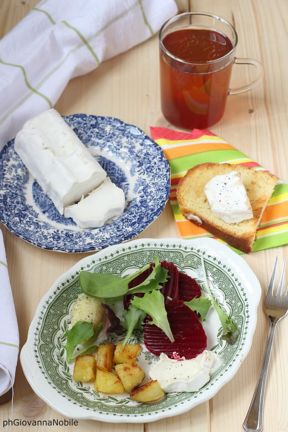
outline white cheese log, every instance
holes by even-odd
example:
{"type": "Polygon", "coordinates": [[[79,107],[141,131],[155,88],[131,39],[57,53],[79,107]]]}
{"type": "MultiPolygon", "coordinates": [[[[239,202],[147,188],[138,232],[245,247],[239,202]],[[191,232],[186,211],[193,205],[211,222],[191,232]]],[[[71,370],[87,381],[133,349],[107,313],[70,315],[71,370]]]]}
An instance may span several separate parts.
{"type": "Polygon", "coordinates": [[[106,173],[73,131],[55,109],[46,111],[26,122],[15,138],[15,149],[30,172],[53,202],[57,209],[62,215],[65,207],[78,201],[82,196],[86,194],[103,182],[106,177],[106,173]]]}
{"type": "Polygon", "coordinates": [[[91,192],[91,193],[76,204],[65,208],[64,213],[65,217],[71,217],[80,228],[94,228],[103,226],[106,222],[115,217],[119,216],[123,213],[125,206],[125,199],[124,192],[107,178],[99,187],[91,192]]]}

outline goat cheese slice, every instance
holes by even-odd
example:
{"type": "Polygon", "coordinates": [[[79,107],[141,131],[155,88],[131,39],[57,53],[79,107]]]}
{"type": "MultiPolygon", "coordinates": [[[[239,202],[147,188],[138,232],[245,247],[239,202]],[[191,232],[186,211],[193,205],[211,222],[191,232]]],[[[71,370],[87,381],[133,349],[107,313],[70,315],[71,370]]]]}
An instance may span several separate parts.
{"type": "Polygon", "coordinates": [[[52,201],[62,215],[64,207],[78,201],[81,197],[89,192],[103,182],[106,177],[106,173],[73,131],[56,110],[52,109],[46,111],[26,122],[15,138],[15,149],[29,171],[52,201]]]}
{"type": "Polygon", "coordinates": [[[105,223],[113,218],[120,216],[123,212],[125,207],[125,198],[123,190],[115,185],[108,177],[99,187],[92,191],[89,195],[82,199],[76,204],[65,208],[64,213],[65,217],[71,217],[80,228],[94,228],[103,226],[105,223]]]}

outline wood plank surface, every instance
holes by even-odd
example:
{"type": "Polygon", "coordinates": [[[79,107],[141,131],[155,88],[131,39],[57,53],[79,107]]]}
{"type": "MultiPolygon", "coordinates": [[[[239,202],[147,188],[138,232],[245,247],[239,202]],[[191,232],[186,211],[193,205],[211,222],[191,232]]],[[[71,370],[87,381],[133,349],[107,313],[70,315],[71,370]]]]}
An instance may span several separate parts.
{"type": "MultiPolygon", "coordinates": [[[[229,97],[224,118],[212,130],[279,176],[287,181],[288,165],[287,151],[288,122],[288,82],[287,78],[288,64],[287,50],[288,30],[288,0],[190,0],[190,10],[212,12],[225,18],[234,23],[239,36],[237,56],[256,58],[262,62],[264,69],[263,79],[253,90],[245,94],[229,97]]],[[[159,96],[158,39],[154,38],[106,62],[88,75],[74,79],[68,85],[55,108],[65,115],[77,112],[115,116],[129,123],[133,123],[149,133],[149,125],[169,125],[161,114],[159,96]]],[[[88,421],[80,421],[78,426],[69,429],[84,432],[96,431],[107,432],[143,432],[236,432],[240,430],[254,390],[260,368],[268,324],[260,306],[257,325],[252,347],[236,376],[210,401],[199,406],[183,415],[145,425],[110,424],[88,421]]],[[[11,281],[20,329],[21,345],[25,342],[29,325],[39,301],[55,279],[85,255],[81,254],[71,255],[49,252],[38,249],[13,236],[3,228],[11,281]]],[[[276,339],[272,357],[265,407],[265,432],[288,432],[288,411],[286,407],[286,396],[288,385],[287,359],[288,355],[288,320],[281,322],[276,339]]],[[[34,394],[23,375],[19,364],[16,378],[14,404],[8,403],[0,406],[0,429],[4,419],[14,418],[45,420],[63,417],[49,407],[34,394]]],[[[0,0],[0,37],[4,36],[37,2],[33,0],[0,0]]],[[[287,257],[287,247],[254,254],[244,257],[259,278],[265,293],[275,255],[287,257]]],[[[160,218],[144,231],[139,237],[171,237],[177,235],[170,208],[168,205],[160,218]]],[[[232,85],[236,86],[244,83],[252,77],[253,72],[234,66],[232,85]]],[[[67,427],[39,427],[30,428],[35,431],[68,431],[67,427]]],[[[15,426],[8,429],[13,432],[20,429],[15,426]]],[[[188,2],[182,1],[180,7],[185,8],[188,2]]]]}

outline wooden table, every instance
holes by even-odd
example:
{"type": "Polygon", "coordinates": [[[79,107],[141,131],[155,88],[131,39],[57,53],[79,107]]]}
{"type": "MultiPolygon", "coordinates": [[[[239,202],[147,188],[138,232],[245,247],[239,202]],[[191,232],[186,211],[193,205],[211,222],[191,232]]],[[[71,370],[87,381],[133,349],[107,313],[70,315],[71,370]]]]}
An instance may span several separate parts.
{"type": "MultiPolygon", "coordinates": [[[[238,56],[257,58],[263,63],[265,74],[261,83],[252,91],[242,95],[229,97],[224,119],[211,129],[220,135],[282,178],[287,178],[288,163],[287,158],[288,114],[288,68],[287,51],[288,29],[288,0],[192,0],[180,2],[193,10],[210,11],[226,18],[234,23],[239,35],[238,56]]],[[[158,51],[157,36],[147,42],[103,64],[93,72],[70,82],[56,106],[62,115],[80,112],[116,116],[143,129],[149,134],[149,125],[168,126],[160,111],[158,69],[158,51]]],[[[197,407],[186,414],[146,425],[108,424],[90,421],[80,421],[78,427],[68,428],[40,426],[28,429],[40,431],[78,430],[82,432],[95,431],[175,432],[209,432],[239,432],[253,393],[261,363],[264,343],[269,328],[260,306],[258,313],[258,322],[252,348],[237,374],[212,400],[197,407]]],[[[15,237],[3,228],[8,259],[9,269],[17,313],[22,345],[25,341],[28,328],[38,302],[56,278],[84,256],[83,254],[67,255],[40,250],[15,237]]],[[[273,352],[265,408],[265,432],[288,431],[287,390],[288,386],[287,358],[288,354],[288,319],[280,324],[273,352]]],[[[0,406],[0,429],[4,420],[10,418],[45,420],[63,417],[51,409],[34,394],[23,375],[19,363],[15,386],[14,407],[9,403],[0,406]]],[[[0,0],[0,37],[11,28],[36,4],[36,0],[0,0]]],[[[245,258],[257,275],[265,291],[274,258],[287,254],[287,247],[250,255],[245,258]]],[[[169,204],[158,220],[138,237],[171,237],[177,235],[169,204]]],[[[235,71],[233,81],[238,84],[249,77],[249,71],[235,71]]],[[[20,429],[13,425],[9,431],[20,429]]]]}

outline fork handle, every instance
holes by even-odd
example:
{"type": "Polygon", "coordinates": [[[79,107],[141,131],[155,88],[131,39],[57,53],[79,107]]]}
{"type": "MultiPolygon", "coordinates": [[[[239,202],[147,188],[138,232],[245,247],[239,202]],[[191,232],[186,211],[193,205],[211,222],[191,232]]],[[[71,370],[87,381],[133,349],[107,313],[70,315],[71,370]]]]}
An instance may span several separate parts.
{"type": "Polygon", "coordinates": [[[249,408],[247,414],[243,423],[243,428],[245,432],[263,432],[263,423],[264,403],[265,389],[271,352],[277,321],[270,321],[269,332],[267,340],[263,362],[261,371],[255,391],[249,408]]]}

